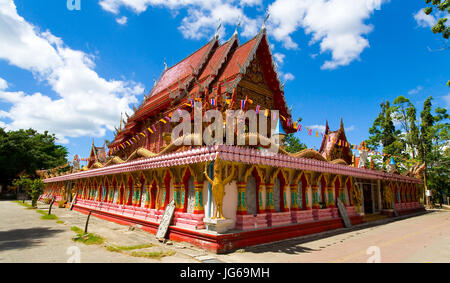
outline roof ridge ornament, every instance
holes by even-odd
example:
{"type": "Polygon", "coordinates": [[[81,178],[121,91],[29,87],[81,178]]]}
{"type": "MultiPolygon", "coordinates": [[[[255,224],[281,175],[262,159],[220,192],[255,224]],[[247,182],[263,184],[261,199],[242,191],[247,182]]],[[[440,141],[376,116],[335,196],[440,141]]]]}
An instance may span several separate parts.
{"type": "Polygon", "coordinates": [[[167,71],[168,67],[167,62],[166,64],[166,59],[164,59],[164,63],[165,71],[167,71]]]}
{"type": "Polygon", "coordinates": [[[222,21],[220,17],[219,19],[219,24],[217,28],[216,27],[216,32],[214,36],[215,39],[219,39],[219,31],[222,26],[222,21]]]}
{"type": "Polygon", "coordinates": [[[237,36],[238,34],[238,29],[241,25],[242,21],[241,22],[241,17],[238,18],[238,23],[235,28],[235,32],[234,32],[233,36],[237,36]]]}
{"type": "Polygon", "coordinates": [[[266,15],[263,23],[261,31],[265,32],[266,30],[266,24],[269,18],[270,18],[270,13],[268,8],[266,11],[266,15]]]}

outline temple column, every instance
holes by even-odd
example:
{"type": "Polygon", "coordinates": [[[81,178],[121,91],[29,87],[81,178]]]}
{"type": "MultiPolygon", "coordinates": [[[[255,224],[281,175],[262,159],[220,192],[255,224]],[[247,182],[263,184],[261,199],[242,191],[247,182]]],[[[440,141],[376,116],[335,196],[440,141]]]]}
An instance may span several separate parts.
{"type": "Polygon", "coordinates": [[[317,185],[311,187],[312,191],[312,208],[315,209],[320,209],[319,198],[319,186],[317,185]]]}
{"type": "Polygon", "coordinates": [[[273,193],[274,184],[265,184],[266,192],[266,206],[265,211],[268,213],[273,213],[274,211],[273,193]]]}
{"type": "Polygon", "coordinates": [[[181,202],[181,190],[182,184],[177,182],[175,182],[174,185],[174,196],[176,211],[180,211],[178,210],[182,209],[181,202]]]}
{"type": "Polygon", "coordinates": [[[312,198],[310,194],[311,190],[312,190],[310,185],[307,185],[303,194],[304,198],[305,196],[305,201],[306,207],[302,209],[308,210],[311,210],[312,206],[311,200],[312,198]]]}
{"type": "Polygon", "coordinates": [[[333,186],[328,186],[327,191],[327,208],[330,208],[335,206],[334,195],[335,187],[333,186]]]}
{"type": "Polygon", "coordinates": [[[287,184],[285,184],[282,189],[281,187],[280,190],[282,190],[283,202],[283,208],[282,212],[289,212],[290,210],[290,203],[288,201],[288,196],[290,188],[291,187],[287,184]]]}
{"type": "Polygon", "coordinates": [[[203,197],[203,189],[204,183],[202,182],[194,182],[195,194],[195,203],[194,214],[204,214],[203,197]]]}
{"type": "Polygon", "coordinates": [[[411,188],[410,184],[407,184],[407,202],[412,202],[411,193],[411,188]]]}
{"type": "Polygon", "coordinates": [[[298,184],[292,184],[290,185],[291,199],[291,205],[290,209],[293,211],[297,211],[300,210],[300,205],[298,202],[298,184]]]}
{"type": "Polygon", "coordinates": [[[246,193],[246,186],[247,186],[246,182],[238,182],[237,185],[238,194],[238,198],[237,215],[247,215],[246,193]]]}

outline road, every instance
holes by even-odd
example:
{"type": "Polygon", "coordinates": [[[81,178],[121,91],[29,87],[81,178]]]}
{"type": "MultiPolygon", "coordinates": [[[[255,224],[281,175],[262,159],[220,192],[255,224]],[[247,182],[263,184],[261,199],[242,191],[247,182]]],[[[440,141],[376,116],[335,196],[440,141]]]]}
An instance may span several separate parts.
{"type": "MultiPolygon", "coordinates": [[[[388,262],[450,262],[450,212],[441,210],[377,226],[365,228],[355,228],[351,230],[341,229],[331,235],[292,239],[284,241],[247,248],[229,254],[221,255],[212,254],[187,244],[177,242],[170,246],[159,243],[154,236],[146,232],[92,217],[89,226],[89,231],[100,235],[106,239],[106,245],[131,246],[150,243],[154,245],[150,251],[172,251],[176,254],[159,259],[134,257],[130,255],[108,251],[104,245],[85,245],[71,241],[75,234],[70,230],[71,226],[84,227],[87,215],[54,207],[52,212],[58,216],[60,222],[40,219],[41,215],[14,202],[0,200],[0,262],[69,262],[79,255],[79,262],[132,262],[165,263],[182,262],[186,263],[217,262],[236,263],[283,262],[299,263],[306,262],[388,262]]],[[[41,205],[41,209],[47,208],[41,205]]]]}

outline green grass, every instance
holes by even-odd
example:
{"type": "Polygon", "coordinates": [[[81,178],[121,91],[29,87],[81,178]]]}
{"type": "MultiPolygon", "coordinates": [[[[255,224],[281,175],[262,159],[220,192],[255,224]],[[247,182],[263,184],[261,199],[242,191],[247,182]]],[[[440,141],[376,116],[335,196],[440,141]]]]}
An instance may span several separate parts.
{"type": "Polygon", "coordinates": [[[71,232],[72,231],[78,234],[84,234],[84,230],[83,230],[80,228],[76,226],[72,226],[71,228],[71,232]]]}
{"type": "Polygon", "coordinates": [[[153,247],[153,244],[140,244],[142,245],[128,246],[116,246],[110,245],[106,246],[107,250],[113,252],[117,252],[130,251],[140,249],[148,248],[153,247]]]}
{"type": "Polygon", "coordinates": [[[58,218],[56,215],[52,214],[48,215],[48,214],[41,216],[41,219],[46,220],[57,220],[58,218]]]}
{"type": "Polygon", "coordinates": [[[57,224],[64,224],[64,221],[60,220],[56,221],[57,224]]]}
{"type": "Polygon", "coordinates": [[[48,215],[48,212],[47,211],[39,210],[40,209],[36,210],[36,212],[41,214],[44,215],[48,215]]]}
{"type": "Polygon", "coordinates": [[[77,234],[76,236],[71,239],[76,242],[80,242],[87,245],[100,245],[104,243],[105,239],[99,235],[93,233],[89,233],[85,234],[83,230],[77,226],[73,226],[72,225],[71,230],[77,234]]]}
{"type": "Polygon", "coordinates": [[[175,251],[170,251],[162,252],[164,251],[154,252],[137,252],[135,251],[131,253],[131,256],[138,257],[150,258],[155,259],[161,259],[162,257],[169,256],[173,256],[175,253],[175,251]]]}
{"type": "Polygon", "coordinates": [[[27,202],[23,203],[23,201],[15,200],[17,201],[13,201],[15,202],[22,206],[24,206],[24,207],[32,209],[33,208],[30,203],[29,205],[27,202]]]}

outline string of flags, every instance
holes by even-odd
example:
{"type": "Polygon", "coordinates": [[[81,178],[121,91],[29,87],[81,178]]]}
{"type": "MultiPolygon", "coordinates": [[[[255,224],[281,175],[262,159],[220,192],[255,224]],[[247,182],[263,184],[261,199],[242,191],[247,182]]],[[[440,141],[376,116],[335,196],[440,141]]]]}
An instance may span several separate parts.
{"type": "MultiPolygon", "coordinates": [[[[370,154],[390,157],[391,155],[372,150],[362,145],[351,144],[346,141],[337,139],[306,126],[304,127],[301,123],[292,121],[291,119],[287,118],[280,114],[280,118],[284,121],[287,127],[291,127],[298,133],[306,130],[305,133],[310,136],[317,137],[315,138],[324,137],[330,142],[339,146],[348,148],[351,150],[366,150],[370,154]]],[[[118,151],[124,150],[128,147],[138,143],[141,139],[157,132],[156,126],[160,123],[165,124],[169,123],[174,112],[173,112],[162,118],[141,132],[124,142],[112,148],[106,153],[99,154],[98,159],[106,158],[113,155],[118,151]]],[[[243,112],[249,105],[253,105],[255,102],[247,97],[243,100],[240,100],[240,108],[243,112]]],[[[255,110],[256,114],[263,112],[266,117],[269,117],[270,111],[269,109],[263,109],[260,105],[256,105],[255,110]]],[[[193,108],[195,101],[202,102],[202,98],[194,98],[182,105],[193,108]]],[[[217,100],[213,98],[208,101],[211,106],[217,107],[217,100]]],[[[95,161],[95,158],[81,158],[81,161],[95,161]]],[[[226,99],[225,102],[227,105],[231,105],[231,99],[226,99]]],[[[174,111],[178,111],[181,115],[181,110],[179,108],[174,111]]],[[[279,118],[277,117],[272,117],[273,121],[279,118]]]]}

